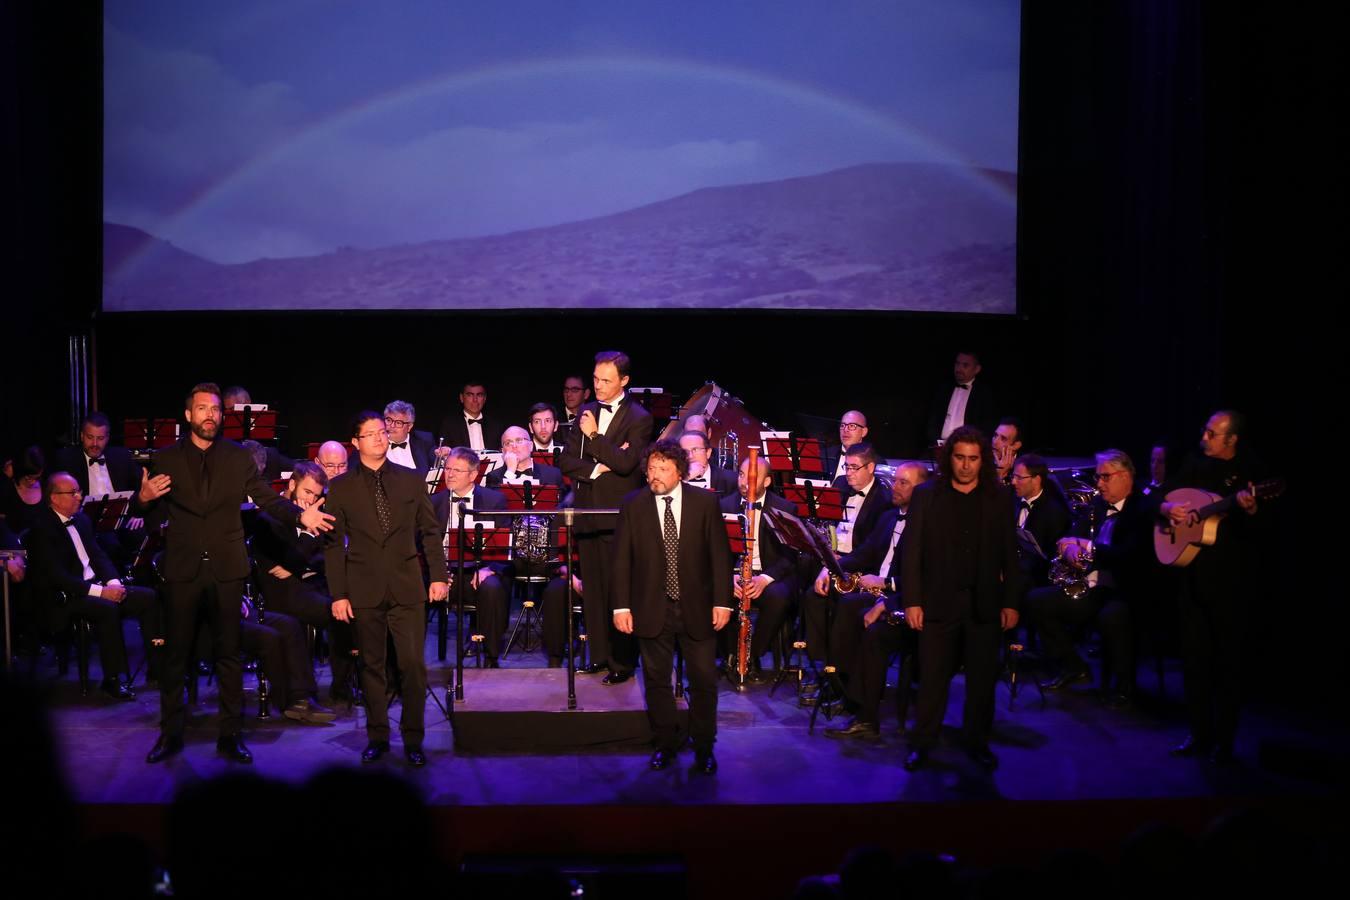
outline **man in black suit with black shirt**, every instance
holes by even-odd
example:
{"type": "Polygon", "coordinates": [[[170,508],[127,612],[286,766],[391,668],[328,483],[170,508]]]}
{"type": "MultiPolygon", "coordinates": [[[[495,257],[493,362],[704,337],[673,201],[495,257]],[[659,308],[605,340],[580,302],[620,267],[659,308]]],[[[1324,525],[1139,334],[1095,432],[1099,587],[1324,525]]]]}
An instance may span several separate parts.
{"type": "Polygon", "coordinates": [[[731,556],[716,496],[683,486],[681,479],[687,472],[687,457],[678,444],[665,439],[649,446],[644,463],[649,488],[635,492],[624,502],[617,522],[613,578],[613,621],[618,632],[638,635],[643,663],[646,700],[656,746],[650,761],[651,769],[664,769],[672,765],[680,745],[671,676],[675,641],[679,641],[689,675],[689,730],[696,754],[695,771],[711,776],[718,766],[712,749],[716,739],[716,634],[726,626],[733,612],[731,556]]]}
{"type": "Polygon", "coordinates": [[[736,495],[738,488],[738,478],[733,472],[720,466],[711,464],[711,452],[706,434],[699,431],[686,431],[678,436],[679,446],[686,451],[690,469],[684,483],[690,486],[712,491],[721,499],[736,495]]]}
{"type": "Polygon", "coordinates": [[[251,454],[237,443],[217,438],[222,418],[221,390],[215,384],[201,383],[187,394],[185,417],[191,432],[177,443],[154,454],[151,474],[144,475],[132,508],[151,521],[167,521],[162,569],[166,607],[166,663],[161,681],[161,734],[146,760],[155,764],[180,751],[185,723],[184,680],[200,614],[210,622],[220,701],[219,752],[238,762],[249,763],[253,758],[242,739],[242,672],[240,664],[240,603],[250,569],[240,508],[248,499],[280,521],[315,531],[329,530],[331,519],[319,505],[303,510],[280,496],[260,476],[251,454]]]}
{"type": "Polygon", "coordinates": [[[1060,585],[1048,585],[1029,591],[1026,601],[1028,620],[1039,631],[1046,655],[1059,672],[1040,686],[1046,690],[1058,690],[1091,677],[1088,667],[1074,649],[1072,628],[1094,621],[1106,648],[1106,674],[1115,680],[1114,690],[1104,678],[1108,704],[1119,707],[1129,703],[1134,692],[1133,628],[1129,602],[1146,582],[1146,571],[1152,560],[1152,518],[1149,501],[1134,489],[1134,466],[1127,453],[1112,449],[1096,454],[1096,481],[1099,491],[1084,517],[1074,524],[1072,535],[1056,542],[1067,563],[1080,565],[1087,590],[1083,597],[1070,597],[1060,585]]]}
{"type": "MultiPolygon", "coordinates": [[[[558,464],[575,485],[575,509],[615,509],[629,493],[642,486],[644,473],[641,463],[652,434],[651,415],[625,391],[630,379],[630,360],[626,353],[606,350],[596,354],[592,380],[597,400],[584,404],[558,464]]],[[[637,661],[633,640],[625,632],[612,633],[610,582],[614,542],[615,516],[583,516],[576,520],[575,535],[586,592],[582,597],[591,665],[585,670],[591,674],[609,668],[603,683],[616,684],[631,678],[637,661]]]]}
{"type": "Polygon", "coordinates": [[[389,435],[390,449],[387,457],[390,462],[411,469],[425,476],[435,461],[436,442],[429,432],[415,430],[416,410],[412,403],[394,399],[384,407],[384,422],[389,435]]]}
{"type": "MultiPolygon", "coordinates": [[[[762,458],[758,465],[758,484],[755,491],[756,499],[755,533],[750,536],[752,540],[752,583],[743,589],[739,566],[733,574],[735,600],[739,603],[746,592],[759,613],[751,635],[749,681],[756,682],[763,680],[761,659],[793,611],[799,591],[797,575],[797,554],[783,544],[771,527],[764,520],[763,509],[772,508],[795,514],[794,504],[768,490],[773,475],[762,458]]],[[[720,509],[723,514],[745,515],[749,493],[749,458],[741,463],[737,484],[738,493],[720,498],[720,509]]],[[[719,634],[719,651],[722,658],[729,658],[735,643],[734,629],[728,629],[719,634]]]]}
{"type": "Polygon", "coordinates": [[[992,726],[1001,633],[1017,625],[1021,577],[1017,556],[1011,493],[998,483],[989,442],[978,429],[963,427],[951,433],[939,456],[941,475],[914,489],[901,551],[902,594],[907,625],[919,632],[920,689],[910,751],[903,766],[911,771],[922,766],[937,743],[946,709],[949,687],[964,649],[966,699],[963,720],[963,740],[967,754],[987,770],[997,767],[997,759],[987,745],[992,726]]]}
{"type": "MultiPolygon", "coordinates": [[[[154,645],[163,645],[158,597],[150,587],[123,586],[112,562],[98,543],[91,520],[80,510],[82,493],[73,475],[59,470],[48,477],[45,487],[46,508],[37,514],[26,538],[29,570],[48,607],[48,625],[54,634],[67,627],[71,616],[83,616],[94,626],[103,673],[101,691],[116,700],[129,701],[136,698],[121,676],[129,672],[122,630],[122,619],[131,616],[140,621],[149,657],[157,653],[154,645]]],[[[157,659],[152,667],[158,676],[157,659]]]]}
{"type": "Polygon", "coordinates": [[[476,381],[467,381],[458,396],[461,408],[458,412],[448,414],[442,421],[440,435],[445,445],[438,450],[438,455],[444,455],[448,448],[463,446],[478,452],[495,448],[500,442],[503,426],[501,422],[484,411],[487,398],[485,385],[476,381]]]}
{"type": "MultiPolygon", "coordinates": [[[[438,537],[434,543],[423,544],[428,561],[433,555],[444,561],[447,556],[445,548],[458,542],[457,532],[462,516],[466,531],[466,542],[472,541],[475,523],[482,523],[485,528],[507,527],[509,518],[481,517],[475,520],[474,511],[506,510],[506,497],[501,492],[474,484],[480,462],[476,453],[466,447],[454,447],[448,457],[443,475],[446,490],[432,495],[431,504],[438,523],[438,537]]],[[[466,557],[464,587],[467,602],[474,603],[477,609],[478,626],[484,637],[484,664],[489,668],[496,668],[509,615],[509,593],[501,580],[505,564],[484,562],[471,564],[466,557]]],[[[457,575],[460,566],[456,563],[448,570],[451,578],[457,575]]]]}
{"type": "Polygon", "coordinates": [[[325,566],[336,620],[352,623],[362,661],[362,688],[366,699],[368,743],[362,753],[362,762],[375,762],[390,750],[386,665],[387,643],[392,637],[402,689],[403,712],[400,724],[406,758],[416,768],[426,764],[424,740],[426,603],[446,600],[448,589],[444,554],[434,551],[442,536],[421,475],[387,461],[388,437],[382,414],[364,410],[353,419],[352,442],[360,459],[349,471],[330,482],[326,505],[335,521],[325,549],[325,566]],[[424,588],[418,556],[419,540],[430,571],[430,588],[424,588]]]}
{"type": "Polygon", "coordinates": [[[991,433],[995,425],[995,398],[987,380],[977,384],[976,380],[983,369],[978,355],[969,349],[957,353],[953,367],[954,383],[946,382],[935,390],[926,427],[926,438],[930,445],[948,440],[951,433],[962,426],[971,426],[986,434],[991,433]]]}

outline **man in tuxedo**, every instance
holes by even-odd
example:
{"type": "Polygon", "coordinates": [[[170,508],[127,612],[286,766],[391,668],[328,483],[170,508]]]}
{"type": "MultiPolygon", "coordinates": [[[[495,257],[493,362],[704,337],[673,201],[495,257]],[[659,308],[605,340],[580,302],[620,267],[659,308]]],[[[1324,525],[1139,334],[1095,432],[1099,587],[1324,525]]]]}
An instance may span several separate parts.
{"type": "MultiPolygon", "coordinates": [[[[331,678],[330,694],[334,700],[349,700],[354,646],[350,625],[337,622],[332,615],[332,601],[324,571],[324,545],[320,536],[301,527],[289,525],[260,510],[252,525],[250,548],[258,568],[260,585],[267,615],[282,613],[329,634],[331,678]]],[[[305,460],[296,463],[283,495],[303,509],[312,508],[323,498],[329,479],[324,469],[316,463],[305,460]]],[[[315,711],[324,711],[313,696],[297,700],[283,712],[289,718],[305,720],[315,711]]]]}
{"type": "MultiPolygon", "coordinates": [[[[280,479],[283,472],[289,472],[293,467],[295,461],[280,452],[275,446],[267,445],[265,449],[266,455],[266,463],[262,471],[263,477],[266,481],[271,482],[280,479]]],[[[225,389],[222,401],[223,409],[227,411],[234,410],[236,406],[252,404],[250,393],[243,386],[230,386],[225,389]]]]}
{"type": "MultiPolygon", "coordinates": [[[[1199,454],[1188,457],[1158,495],[1162,496],[1179,487],[1197,488],[1226,497],[1235,495],[1237,506],[1219,521],[1215,543],[1204,548],[1182,572],[1178,603],[1181,625],[1185,695],[1191,733],[1172,753],[1184,757],[1208,755],[1216,764],[1232,763],[1241,702],[1243,628],[1250,618],[1250,594],[1258,552],[1258,503],[1252,484],[1261,478],[1262,465],[1245,444],[1246,418],[1234,410],[1219,410],[1209,417],[1202,434],[1199,454]]],[[[1163,501],[1160,515],[1175,525],[1195,521],[1195,511],[1187,505],[1163,501]]]]}
{"type": "Polygon", "coordinates": [[[943,384],[934,392],[926,429],[926,438],[931,445],[946,441],[952,432],[965,425],[973,426],[986,435],[993,429],[995,402],[992,391],[987,383],[981,382],[977,387],[976,380],[982,370],[978,355],[970,350],[961,350],[956,356],[953,369],[954,383],[943,384]]]}
{"type": "Polygon", "coordinates": [[[1096,479],[1099,493],[1088,509],[1087,517],[1074,524],[1074,535],[1060,539],[1056,546],[1070,565],[1081,565],[1088,592],[1075,600],[1059,585],[1045,585],[1027,593],[1028,620],[1040,633],[1046,656],[1059,673],[1040,685],[1044,690],[1060,690],[1076,682],[1092,680],[1088,667],[1075,650],[1072,629],[1094,621],[1105,643],[1107,664],[1103,685],[1110,706],[1127,706],[1134,694],[1133,627],[1130,612],[1130,599],[1146,581],[1146,573],[1152,559],[1152,518],[1147,500],[1134,489],[1134,466],[1129,456],[1120,450],[1106,450],[1096,455],[1096,479]]]}
{"type": "Polygon", "coordinates": [[[392,637],[402,689],[403,713],[400,724],[406,758],[415,768],[427,764],[423,748],[426,671],[424,656],[426,621],[425,602],[445,601],[448,589],[444,555],[434,551],[442,535],[421,477],[411,470],[387,462],[388,436],[381,413],[362,411],[353,420],[352,443],[359,457],[357,466],[330,482],[326,504],[335,522],[324,553],[334,619],[352,624],[362,660],[362,688],[366,699],[368,743],[362,753],[362,762],[375,762],[390,750],[386,662],[386,646],[392,637]],[[424,590],[418,555],[419,539],[430,571],[430,586],[424,590]]]}
{"type": "MultiPolygon", "coordinates": [[[[900,563],[898,547],[906,526],[908,510],[914,488],[928,479],[928,470],[919,462],[908,462],[901,465],[891,486],[891,500],[894,506],[882,512],[880,519],[863,543],[856,545],[853,551],[840,556],[839,561],[844,571],[861,575],[858,590],[840,595],[835,602],[830,630],[829,661],[835,666],[849,688],[847,699],[856,707],[859,697],[853,677],[858,671],[858,652],[865,629],[884,614],[884,604],[873,591],[882,591],[882,597],[898,595],[900,563]]],[[[831,585],[828,569],[822,568],[815,578],[814,595],[823,598],[828,597],[831,585]]]]}
{"type": "Polygon", "coordinates": [[[442,421],[440,435],[445,445],[438,450],[438,455],[446,455],[448,447],[466,447],[478,452],[491,449],[499,444],[503,426],[493,417],[484,412],[487,397],[485,385],[476,381],[467,381],[458,396],[461,409],[446,416],[442,421]]]}
{"type": "MultiPolygon", "coordinates": [[[[559,462],[563,473],[574,481],[576,509],[604,509],[617,507],[630,492],[642,486],[644,471],[641,462],[652,435],[652,416],[624,391],[630,380],[630,358],[620,351],[602,351],[596,355],[592,381],[597,400],[583,405],[559,462]]],[[[584,670],[592,675],[608,667],[604,684],[618,684],[631,678],[637,661],[633,640],[626,632],[612,633],[610,580],[615,538],[615,516],[584,516],[577,519],[575,535],[586,592],[583,598],[590,665],[584,670]]]]}
{"type": "Polygon", "coordinates": [[[1044,459],[1034,453],[1017,458],[1011,472],[1010,480],[1016,499],[1016,522],[1019,538],[1019,551],[1025,586],[1045,586],[1048,576],[1049,558],[1055,554],[1057,542],[1069,530],[1072,515],[1058,485],[1054,480],[1044,459]],[[1027,537],[1035,541],[1035,551],[1027,537]]]}
{"type": "Polygon", "coordinates": [[[997,475],[1001,483],[1010,484],[1013,468],[1024,443],[1023,438],[1024,429],[1016,417],[1005,417],[1000,420],[991,437],[991,441],[997,475]]]}
{"type": "Polygon", "coordinates": [[[531,450],[533,440],[523,427],[511,426],[503,432],[501,446],[503,464],[487,472],[484,480],[489,487],[495,488],[505,484],[519,485],[528,482],[538,485],[555,485],[562,491],[563,479],[561,470],[553,466],[534,462],[531,450]]]}
{"type": "Polygon", "coordinates": [[[719,496],[719,500],[734,495],[737,491],[737,476],[728,470],[711,464],[711,451],[706,433],[698,431],[686,431],[678,436],[679,446],[686,452],[689,463],[685,484],[711,491],[719,496]]]}
{"type": "Polygon", "coordinates": [[[563,445],[555,440],[558,429],[557,413],[553,406],[547,403],[540,402],[531,406],[528,412],[528,429],[532,439],[531,452],[547,452],[555,456],[563,451],[563,445]]]}
{"type": "MultiPolygon", "coordinates": [[[[764,519],[763,509],[772,508],[791,513],[795,512],[794,504],[768,491],[773,475],[763,458],[758,463],[758,476],[754,491],[756,512],[753,532],[750,536],[752,549],[752,580],[747,584],[742,584],[741,569],[738,565],[733,574],[734,598],[739,604],[746,595],[759,611],[751,636],[749,682],[763,681],[761,659],[793,611],[799,591],[796,574],[797,554],[785,546],[764,519]]],[[[745,515],[751,492],[748,457],[741,465],[737,481],[738,493],[720,498],[721,513],[745,515]]],[[[738,628],[728,628],[719,634],[719,655],[729,659],[736,641],[738,628]]]]}
{"type": "Polygon", "coordinates": [[[348,455],[346,447],[339,442],[330,440],[323,443],[317,450],[315,462],[323,468],[329,480],[345,473],[348,469],[348,455]]]}
{"type": "Polygon", "coordinates": [[[415,430],[416,412],[413,404],[394,399],[384,409],[384,422],[388,432],[390,447],[387,457],[390,462],[411,469],[425,476],[435,460],[436,443],[429,432],[415,430]]]}
{"type": "Polygon", "coordinates": [[[717,769],[715,754],[717,699],[715,637],[728,623],[732,613],[732,577],[730,552],[716,497],[710,493],[685,488],[681,480],[687,472],[687,457],[677,443],[664,439],[648,447],[643,464],[649,489],[635,491],[623,504],[617,523],[613,577],[613,621],[618,632],[638,635],[643,663],[646,700],[656,746],[649,765],[656,771],[673,765],[679,746],[672,680],[672,665],[675,642],[679,641],[689,675],[689,730],[696,754],[695,771],[711,776],[717,769]]]}
{"type": "Polygon", "coordinates": [[[132,508],[152,521],[167,522],[162,570],[167,614],[167,659],[161,683],[161,735],[146,758],[152,764],[180,752],[185,724],[184,679],[199,616],[206,616],[211,628],[220,701],[219,752],[238,762],[249,763],[253,758],[242,739],[242,672],[239,658],[241,597],[250,569],[240,508],[249,499],[281,522],[313,531],[328,531],[332,519],[317,505],[304,510],[279,495],[259,475],[251,455],[237,443],[218,438],[222,416],[221,391],[214,383],[197,384],[187,395],[185,414],[190,433],[174,445],[157,452],[152,461],[153,474],[145,474],[132,508]]]}
{"type": "MultiPolygon", "coordinates": [[[[474,484],[480,462],[477,454],[465,447],[454,447],[448,457],[443,475],[446,490],[432,495],[431,502],[438,525],[438,540],[423,545],[429,561],[433,555],[445,561],[447,547],[458,545],[458,529],[462,516],[466,532],[466,542],[471,541],[475,525],[480,522],[484,528],[507,527],[509,518],[473,517],[474,512],[507,509],[506,497],[501,492],[474,484]]],[[[485,667],[498,669],[502,640],[509,616],[509,593],[502,580],[505,564],[471,561],[466,560],[464,569],[466,602],[476,605],[479,631],[484,635],[483,650],[485,667]]],[[[451,578],[458,576],[459,566],[457,561],[450,569],[451,578]]],[[[515,428],[526,441],[523,429],[515,428]]]]}
{"type": "Polygon", "coordinates": [[[858,410],[849,410],[842,414],[839,425],[839,433],[840,443],[839,447],[827,447],[824,452],[824,474],[835,486],[843,487],[845,483],[845,458],[850,448],[866,441],[869,430],[866,416],[858,410]]]}
{"type": "Polygon", "coordinates": [[[123,586],[112,562],[96,540],[92,522],[81,510],[82,492],[74,475],[59,470],[48,477],[45,487],[46,508],[37,514],[26,541],[33,580],[48,605],[48,624],[53,633],[66,629],[72,616],[82,616],[92,624],[97,639],[103,675],[101,691],[116,700],[131,701],[136,697],[121,675],[129,672],[121,621],[128,616],[139,620],[149,655],[153,657],[163,643],[158,597],[150,587],[123,586]]]}
{"type": "Polygon", "coordinates": [[[938,738],[946,710],[949,687],[964,648],[966,699],[963,720],[964,744],[969,757],[988,770],[997,767],[997,759],[987,746],[993,720],[1000,633],[1017,626],[1020,583],[1011,494],[998,484],[988,440],[975,428],[963,427],[950,433],[940,455],[941,475],[914,489],[901,551],[901,584],[907,625],[919,633],[920,689],[910,751],[903,766],[911,771],[924,765],[938,738]]]}
{"type": "MultiPolygon", "coordinates": [[[[127,449],[109,445],[110,422],[102,412],[90,412],[81,422],[78,447],[66,447],[57,452],[54,469],[66,472],[75,477],[84,496],[88,498],[101,498],[117,492],[136,491],[140,485],[142,468],[127,449]]],[[[137,517],[129,517],[118,532],[96,532],[96,538],[116,564],[124,564],[130,560],[144,535],[144,521],[137,517]]]]}
{"type": "Polygon", "coordinates": [[[586,379],[580,375],[570,375],[565,378],[562,390],[563,405],[561,416],[558,420],[558,428],[565,442],[567,434],[574,426],[584,404],[591,400],[591,390],[587,385],[586,379]]]}

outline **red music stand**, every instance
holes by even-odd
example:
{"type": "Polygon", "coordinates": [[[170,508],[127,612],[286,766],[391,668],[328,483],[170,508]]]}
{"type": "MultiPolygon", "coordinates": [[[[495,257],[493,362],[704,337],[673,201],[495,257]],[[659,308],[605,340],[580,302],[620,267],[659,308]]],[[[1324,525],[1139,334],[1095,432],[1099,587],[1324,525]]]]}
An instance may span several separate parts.
{"type": "Polygon", "coordinates": [[[95,530],[102,532],[111,532],[116,530],[127,515],[131,500],[129,496],[110,496],[93,499],[86,499],[81,510],[92,520],[95,530]]]}
{"type": "Polygon", "coordinates": [[[224,411],[221,432],[224,437],[237,442],[251,439],[261,442],[273,442],[277,439],[278,423],[278,414],[276,410],[258,408],[251,406],[224,411]]]}
{"type": "Polygon", "coordinates": [[[164,448],[173,444],[178,438],[178,420],[170,418],[127,418],[123,424],[123,446],[132,451],[144,451],[164,448]]]}
{"type": "Polygon", "coordinates": [[[793,503],[797,515],[811,520],[836,522],[844,519],[845,501],[842,489],[834,487],[819,487],[812,485],[784,484],[782,488],[783,497],[793,503]]]}
{"type": "Polygon", "coordinates": [[[823,442],[819,438],[799,437],[792,433],[772,432],[762,432],[760,436],[764,447],[764,456],[768,459],[770,470],[776,472],[793,472],[806,474],[825,473],[823,442]]]}
{"type": "Polygon", "coordinates": [[[560,492],[558,486],[533,483],[527,486],[523,484],[513,484],[503,483],[494,488],[506,496],[508,508],[513,510],[556,509],[560,500],[560,492]]]}
{"type": "Polygon", "coordinates": [[[673,403],[672,396],[661,388],[628,388],[627,393],[646,409],[655,421],[669,421],[673,416],[673,403]]]}

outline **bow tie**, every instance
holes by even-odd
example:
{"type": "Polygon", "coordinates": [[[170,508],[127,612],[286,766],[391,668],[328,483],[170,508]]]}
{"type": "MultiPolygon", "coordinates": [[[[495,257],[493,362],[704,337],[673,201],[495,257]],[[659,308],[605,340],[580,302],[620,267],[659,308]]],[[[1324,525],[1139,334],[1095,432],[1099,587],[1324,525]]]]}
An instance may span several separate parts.
{"type": "Polygon", "coordinates": [[[479,424],[481,428],[482,418],[470,418],[466,416],[465,418],[466,424],[479,424]]]}
{"type": "Polygon", "coordinates": [[[897,518],[897,523],[900,522],[906,521],[907,517],[907,513],[898,513],[897,518]]]}
{"type": "Polygon", "coordinates": [[[599,408],[607,412],[613,412],[613,405],[604,403],[598,403],[599,408]]]}
{"type": "Polygon", "coordinates": [[[707,484],[708,480],[707,475],[688,479],[686,483],[692,484],[701,483],[707,484]]]}
{"type": "Polygon", "coordinates": [[[750,508],[759,510],[763,508],[763,502],[755,502],[749,505],[752,507],[750,508]]]}
{"type": "Polygon", "coordinates": [[[534,477],[533,468],[528,468],[516,472],[514,477],[534,477]]]}
{"type": "Polygon", "coordinates": [[[402,442],[390,442],[390,449],[406,449],[408,446],[408,441],[404,441],[402,442]]]}
{"type": "Polygon", "coordinates": [[[855,496],[863,498],[865,500],[867,495],[867,491],[861,491],[850,489],[850,497],[855,496]]]}
{"type": "Polygon", "coordinates": [[[105,457],[101,456],[96,458],[90,458],[88,461],[88,465],[102,465],[106,466],[106,462],[105,457]]]}
{"type": "Polygon", "coordinates": [[[967,384],[959,383],[959,382],[955,384],[955,388],[963,390],[969,390],[970,386],[967,384]]]}
{"type": "Polygon", "coordinates": [[[1019,499],[1018,503],[1019,507],[1025,509],[1030,510],[1033,508],[1033,504],[1027,500],[1023,499],[1019,499]]]}
{"type": "Polygon", "coordinates": [[[1108,505],[1106,508],[1106,515],[1108,518],[1119,514],[1121,511],[1114,506],[1108,505]]]}
{"type": "Polygon", "coordinates": [[[471,501],[472,495],[465,496],[451,495],[451,501],[455,503],[465,504],[471,501]]]}
{"type": "Polygon", "coordinates": [[[72,528],[76,528],[76,522],[73,517],[64,523],[65,527],[72,528]]]}

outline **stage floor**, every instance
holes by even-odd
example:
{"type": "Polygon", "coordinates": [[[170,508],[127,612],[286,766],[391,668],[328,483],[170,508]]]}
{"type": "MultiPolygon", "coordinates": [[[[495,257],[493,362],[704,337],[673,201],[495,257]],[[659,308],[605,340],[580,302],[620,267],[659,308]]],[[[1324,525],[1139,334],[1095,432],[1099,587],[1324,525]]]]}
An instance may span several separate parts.
{"type": "MultiPolygon", "coordinates": [[[[799,707],[790,683],[771,696],[767,684],[739,694],[724,683],[719,698],[718,774],[713,778],[689,773],[693,752],[685,751],[678,766],[660,773],[647,770],[647,750],[590,750],[582,753],[464,752],[455,750],[450,724],[433,703],[427,702],[427,768],[415,771],[404,762],[396,734],[393,753],[376,765],[417,783],[432,806],[569,805],[788,805],[979,801],[1079,801],[1318,795],[1332,791],[1324,782],[1265,769],[1258,762],[1259,749],[1267,745],[1319,748],[1346,746],[1347,726],[1261,708],[1250,709],[1244,720],[1236,765],[1222,768],[1198,761],[1171,759],[1167,751],[1184,736],[1179,666],[1173,661],[1166,672],[1166,694],[1159,697],[1154,672],[1142,670],[1140,706],[1119,712],[1105,708],[1089,690],[1047,696],[1043,705],[1034,686],[1024,687],[1013,709],[1006,685],[1000,685],[993,748],[1002,762],[994,773],[982,772],[953,744],[964,692],[960,675],[954,680],[943,744],[927,769],[911,774],[900,767],[906,747],[898,731],[891,690],[883,703],[882,740],[873,744],[827,738],[822,715],[812,736],[806,732],[810,709],[799,707]]],[[[50,654],[39,662],[35,681],[48,688],[54,731],[74,800],[86,804],[152,804],[169,802],[179,785],[236,768],[214,754],[216,691],[204,681],[188,727],[186,752],[156,767],[143,761],[157,734],[158,693],[138,682],[135,703],[116,703],[95,692],[81,698],[74,674],[58,680],[50,654]]],[[[363,715],[346,712],[331,726],[301,725],[277,716],[258,722],[255,679],[246,674],[245,729],[258,774],[299,782],[327,766],[359,766],[359,753],[366,741],[363,715]]],[[[613,689],[599,684],[599,676],[577,676],[584,706],[609,692],[636,690],[633,682],[613,689]]],[[[434,638],[428,637],[431,682],[444,702],[447,667],[434,661],[434,638]]],[[[543,666],[541,655],[513,652],[503,663],[509,667],[543,666]]],[[[326,700],[327,672],[321,668],[318,679],[326,700]]],[[[561,708],[567,698],[561,691],[548,705],[561,708]]]]}

